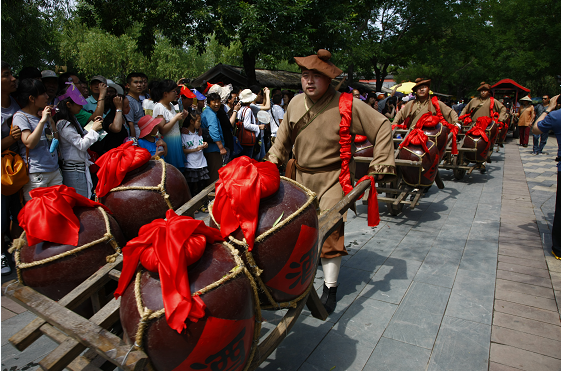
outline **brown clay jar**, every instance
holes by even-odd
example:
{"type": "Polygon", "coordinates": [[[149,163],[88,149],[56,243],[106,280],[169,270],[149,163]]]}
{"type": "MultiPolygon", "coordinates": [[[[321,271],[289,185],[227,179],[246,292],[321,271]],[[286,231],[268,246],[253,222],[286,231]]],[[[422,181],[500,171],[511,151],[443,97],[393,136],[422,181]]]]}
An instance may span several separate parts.
{"type": "MultiPolygon", "coordinates": [[[[137,237],[140,228],[158,218],[165,218],[165,213],[169,208],[162,193],[156,190],[129,189],[120,191],[112,191],[98,201],[110,209],[121,228],[127,240],[137,237]]],[[[165,163],[165,191],[169,195],[169,199],[174,211],[192,198],[186,181],[182,173],[175,166],[165,163]]],[[[162,182],[162,162],[151,160],[148,163],[128,173],[119,187],[156,187],[162,182]]]]}
{"type": "MultiPolygon", "coordinates": [[[[249,357],[255,329],[254,296],[250,281],[243,272],[236,277],[201,295],[201,299],[206,305],[205,316],[196,322],[187,321],[186,329],[179,333],[168,326],[165,314],[154,320],[150,320],[143,334],[142,347],[157,371],[170,371],[179,367],[187,370],[214,369],[238,371],[242,370],[249,357]]],[[[187,268],[191,293],[198,291],[228,275],[237,264],[230,250],[222,244],[208,244],[200,260],[187,268]]],[[[135,280],[133,279],[123,294],[121,301],[120,315],[125,340],[131,344],[135,342],[140,319],[135,296],[135,280]]],[[[153,311],[158,311],[164,307],[161,285],[158,273],[143,270],[140,282],[140,294],[143,306],[153,311]]]]}
{"type": "Polygon", "coordinates": [[[414,161],[422,161],[422,168],[406,166],[401,166],[402,179],[408,185],[416,187],[426,187],[432,185],[436,176],[437,166],[435,159],[438,154],[438,150],[436,145],[433,141],[429,139],[426,144],[430,152],[426,152],[422,146],[418,146],[411,144],[403,147],[398,154],[399,159],[414,161]]]}

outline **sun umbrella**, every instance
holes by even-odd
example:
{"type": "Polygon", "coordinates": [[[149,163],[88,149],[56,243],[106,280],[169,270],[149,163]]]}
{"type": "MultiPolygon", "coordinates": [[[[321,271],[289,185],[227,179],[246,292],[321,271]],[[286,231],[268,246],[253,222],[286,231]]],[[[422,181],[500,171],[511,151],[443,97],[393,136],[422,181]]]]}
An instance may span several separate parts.
{"type": "MultiPolygon", "coordinates": [[[[412,89],[416,84],[415,82],[404,82],[396,90],[396,86],[398,85],[394,85],[391,89],[405,94],[409,94],[413,92],[412,89]]],[[[432,90],[428,92],[431,94],[433,94],[432,90]]]]}

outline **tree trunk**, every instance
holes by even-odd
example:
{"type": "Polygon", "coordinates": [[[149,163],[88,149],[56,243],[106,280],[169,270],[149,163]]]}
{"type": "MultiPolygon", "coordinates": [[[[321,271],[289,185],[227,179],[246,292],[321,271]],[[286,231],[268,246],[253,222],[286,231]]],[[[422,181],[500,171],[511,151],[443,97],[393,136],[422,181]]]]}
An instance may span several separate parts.
{"type": "Polygon", "coordinates": [[[256,77],[255,67],[256,63],[256,57],[255,55],[251,55],[247,52],[243,50],[243,65],[246,76],[248,80],[248,84],[249,86],[253,85],[258,84],[256,77]]]}
{"type": "Polygon", "coordinates": [[[352,61],[348,66],[348,70],[347,75],[348,73],[347,80],[347,85],[351,87],[354,82],[354,64],[352,61]]]}
{"type": "Polygon", "coordinates": [[[382,90],[384,80],[387,75],[387,70],[389,66],[387,63],[382,66],[382,68],[379,68],[377,64],[374,65],[374,69],[376,78],[376,92],[381,92],[382,90]]]}

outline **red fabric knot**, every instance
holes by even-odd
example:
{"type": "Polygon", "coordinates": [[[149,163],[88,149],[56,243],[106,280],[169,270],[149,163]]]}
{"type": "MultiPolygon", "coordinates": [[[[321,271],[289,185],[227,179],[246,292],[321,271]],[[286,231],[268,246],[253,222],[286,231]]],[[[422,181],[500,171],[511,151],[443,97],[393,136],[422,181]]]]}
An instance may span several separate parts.
{"type": "Polygon", "coordinates": [[[404,124],[393,124],[392,123],[391,128],[393,132],[396,128],[399,129],[407,130],[408,128],[408,126],[404,124]]]}
{"type": "Polygon", "coordinates": [[[355,135],[355,137],[354,142],[357,143],[365,142],[367,139],[367,137],[363,135],[355,135]]]}
{"type": "MultiPolygon", "coordinates": [[[[351,138],[350,129],[352,118],[352,104],[353,96],[349,93],[342,93],[339,100],[339,108],[341,116],[340,128],[339,132],[340,138],[340,157],[342,161],[341,170],[339,177],[339,181],[346,196],[353,188],[351,181],[349,164],[352,157],[351,150],[351,138]]],[[[368,226],[377,226],[380,221],[377,196],[374,177],[371,175],[366,175],[356,182],[355,186],[364,181],[370,180],[371,185],[370,188],[368,202],[368,226]]],[[[363,197],[361,194],[359,199],[363,197]]]]}
{"type": "Polygon", "coordinates": [[[462,122],[464,126],[470,125],[473,121],[471,117],[471,113],[469,112],[459,117],[458,120],[462,122]]]}
{"type": "Polygon", "coordinates": [[[486,146],[480,154],[480,156],[485,156],[488,150],[490,145],[490,141],[487,135],[486,130],[489,125],[493,123],[492,119],[487,116],[482,116],[477,119],[476,123],[465,135],[481,136],[484,141],[486,142],[486,146]]]}
{"type": "Polygon", "coordinates": [[[459,127],[453,124],[447,122],[444,118],[439,105],[437,96],[432,96],[431,101],[436,111],[440,123],[448,128],[452,134],[452,143],[451,154],[456,155],[458,154],[457,143],[457,135],[459,132],[459,127]]]}
{"type": "Polygon", "coordinates": [[[121,296],[133,278],[139,262],[148,270],[159,273],[167,323],[173,329],[180,333],[187,327],[186,320],[196,322],[205,315],[206,306],[198,295],[192,296],[190,288],[187,268],[199,260],[205,251],[206,245],[222,240],[219,230],[205,226],[203,221],[198,220],[185,216],[179,216],[172,210],[167,210],[165,219],[157,219],[141,228],[137,237],[129,241],[122,250],[123,256],[123,267],[115,297],[121,296]]]}
{"type": "Polygon", "coordinates": [[[215,185],[216,195],[212,211],[215,219],[219,224],[222,237],[225,238],[240,227],[247,243],[249,252],[253,249],[258,220],[258,214],[260,199],[271,195],[278,191],[280,184],[280,176],[277,166],[271,162],[258,162],[246,156],[242,156],[233,160],[226,166],[219,169],[219,179],[215,185]]]}
{"type": "Polygon", "coordinates": [[[100,169],[97,174],[99,180],[96,189],[96,196],[100,198],[108,194],[110,190],[120,185],[127,173],[145,164],[150,160],[151,156],[149,151],[141,147],[134,145],[131,140],[109,151],[100,157],[96,162],[100,169]]]}
{"type": "Polygon", "coordinates": [[[437,115],[433,115],[431,112],[427,112],[420,117],[415,126],[415,128],[421,129],[426,128],[432,128],[436,126],[440,121],[438,116],[437,115]]]}
{"type": "Polygon", "coordinates": [[[96,208],[100,206],[104,208],[107,212],[111,213],[109,209],[103,205],[93,201],[77,193],[74,188],[63,185],[44,187],[34,189],[30,191],[31,200],[27,202],[18,215],[18,220],[21,227],[25,230],[28,243],[29,246],[45,241],[66,245],[78,246],[80,223],[73,210],[74,207],[79,206],[96,208]]]}
{"type": "Polygon", "coordinates": [[[417,146],[422,146],[426,153],[430,153],[426,143],[429,139],[427,135],[423,131],[422,129],[416,128],[409,132],[409,133],[399,146],[400,149],[410,144],[417,146]]]}

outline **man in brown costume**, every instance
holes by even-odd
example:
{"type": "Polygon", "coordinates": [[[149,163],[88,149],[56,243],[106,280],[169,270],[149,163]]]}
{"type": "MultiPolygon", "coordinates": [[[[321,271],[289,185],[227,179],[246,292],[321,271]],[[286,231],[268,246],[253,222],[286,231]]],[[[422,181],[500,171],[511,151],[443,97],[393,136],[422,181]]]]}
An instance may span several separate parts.
{"type": "MultiPolygon", "coordinates": [[[[306,57],[294,57],[302,72],[301,83],[305,94],[295,96],[291,101],[284,116],[283,123],[278,129],[276,141],[264,159],[279,165],[283,164],[288,160],[290,152],[294,153],[296,171],[295,180],[307,187],[317,194],[321,213],[330,209],[344,196],[342,187],[339,182],[341,167],[339,132],[341,117],[339,109],[339,99],[341,95],[331,85],[331,80],[343,72],[330,61],[331,53],[321,48],[317,54],[306,57]]],[[[377,180],[395,175],[396,171],[390,121],[359,99],[353,99],[352,112],[352,120],[350,130],[351,135],[365,135],[374,146],[374,155],[369,167],[369,174],[374,175],[377,180]]],[[[344,225],[328,237],[322,248],[321,257],[325,280],[322,301],[328,312],[332,312],[336,305],[337,280],[342,256],[348,254],[344,246],[344,225]]]]}
{"type": "MultiPolygon", "coordinates": [[[[418,78],[415,80],[416,84],[412,89],[416,95],[416,99],[405,104],[396,115],[392,124],[405,124],[409,127],[414,126],[423,114],[430,112],[435,114],[436,110],[429,98],[429,93],[431,81],[430,79],[422,78],[418,78]]],[[[454,110],[442,102],[438,101],[439,106],[443,116],[446,121],[451,124],[456,124],[458,121],[458,116],[454,110]]]]}
{"type": "MultiPolygon", "coordinates": [[[[484,82],[482,82],[477,90],[480,92],[480,97],[474,98],[464,107],[459,116],[463,116],[464,114],[471,113],[471,118],[474,123],[479,117],[488,116],[490,115],[490,85],[484,82]]],[[[499,116],[498,120],[501,122],[505,122],[507,118],[507,109],[498,99],[494,99],[494,112],[498,112],[499,116]]]]}

